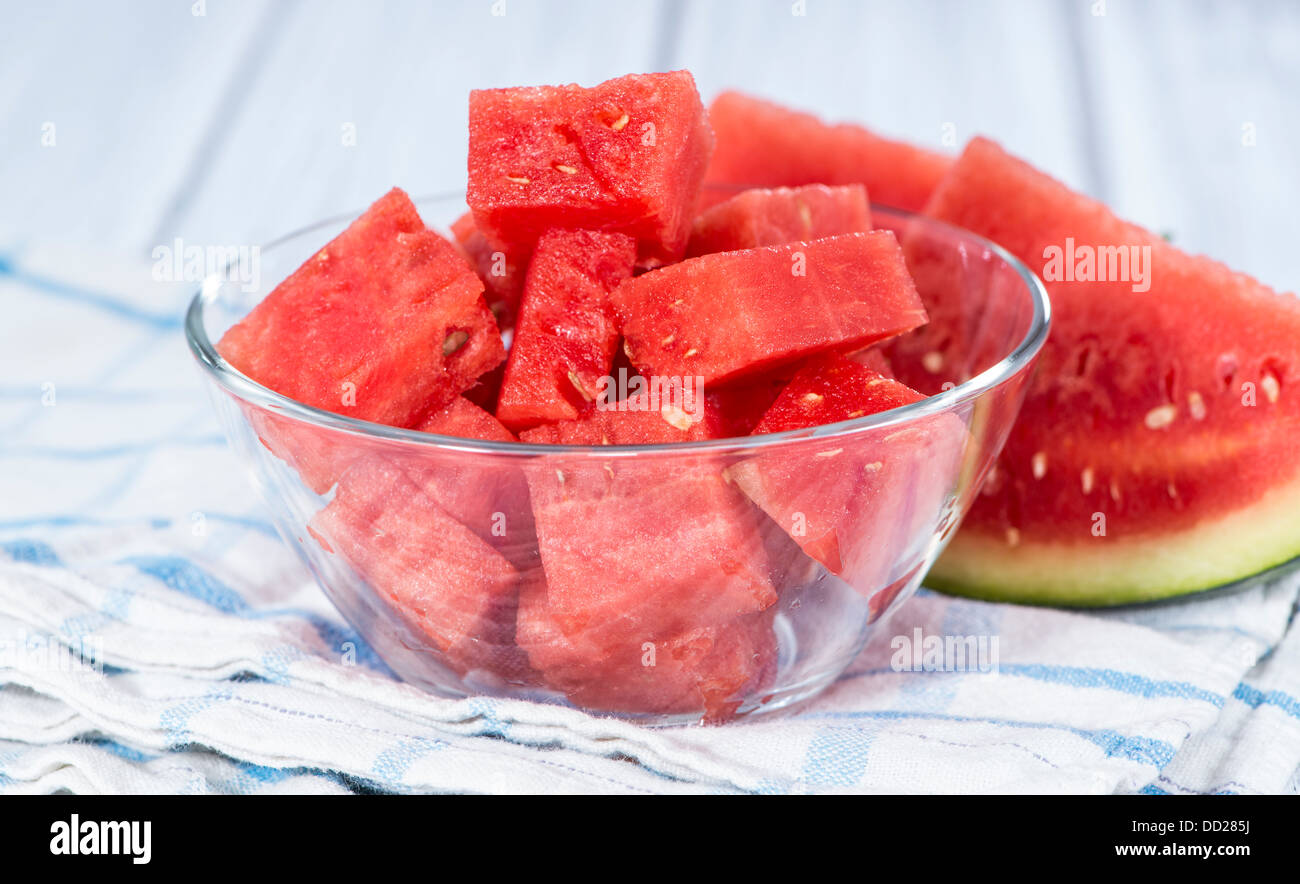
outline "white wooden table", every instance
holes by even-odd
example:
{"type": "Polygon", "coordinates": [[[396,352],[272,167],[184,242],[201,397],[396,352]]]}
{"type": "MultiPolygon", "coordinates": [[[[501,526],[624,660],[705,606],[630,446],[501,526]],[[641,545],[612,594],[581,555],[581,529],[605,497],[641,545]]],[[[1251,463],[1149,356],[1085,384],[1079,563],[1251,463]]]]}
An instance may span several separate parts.
{"type": "Polygon", "coordinates": [[[100,246],[142,256],[179,236],[191,243],[256,243],[329,214],[362,207],[394,183],[418,194],[463,188],[466,93],[475,86],[572,81],[589,83],[630,71],[689,67],[707,96],[734,86],[929,145],[957,147],[974,132],[986,133],[1071,183],[1112,203],[1122,214],[1285,289],[1295,290],[1300,218],[1285,202],[1300,197],[1300,4],[1291,0],[801,0],[391,0],[383,2],[308,0],[139,0],[116,3],[52,0],[4,4],[5,49],[0,55],[0,248],[52,241],[100,246]]]}

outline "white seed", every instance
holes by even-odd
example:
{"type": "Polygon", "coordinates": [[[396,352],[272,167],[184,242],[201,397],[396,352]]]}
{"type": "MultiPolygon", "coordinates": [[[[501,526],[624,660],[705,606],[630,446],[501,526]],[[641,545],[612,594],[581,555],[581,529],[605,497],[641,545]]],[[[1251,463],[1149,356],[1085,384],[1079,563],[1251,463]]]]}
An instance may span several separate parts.
{"type": "Polygon", "coordinates": [[[1263,392],[1270,403],[1277,403],[1280,393],[1280,384],[1276,376],[1270,372],[1266,371],[1261,377],[1260,384],[1260,388],[1263,392]]]}
{"type": "Polygon", "coordinates": [[[1203,420],[1206,416],[1206,407],[1203,398],[1197,391],[1191,391],[1188,395],[1188,401],[1189,413],[1194,420],[1203,420]]]}
{"type": "Polygon", "coordinates": [[[1092,468],[1088,467],[1083,470],[1081,474],[1081,486],[1083,494],[1089,494],[1094,486],[1094,472],[1092,468]]]}
{"type": "Polygon", "coordinates": [[[938,351],[930,351],[923,355],[922,360],[922,365],[925,370],[932,374],[936,374],[942,369],[944,362],[944,357],[942,353],[938,351]]]}
{"type": "Polygon", "coordinates": [[[666,347],[672,344],[675,339],[675,334],[670,334],[663,338],[661,342],[661,346],[666,347]]]}
{"type": "Polygon", "coordinates": [[[816,404],[821,402],[825,399],[823,395],[813,392],[809,392],[802,397],[802,401],[809,404],[816,404]]]}
{"type": "Polygon", "coordinates": [[[575,372],[571,371],[568,374],[568,379],[571,384],[582,397],[585,401],[589,402],[593,401],[593,397],[587,390],[575,372]]]}
{"type": "Polygon", "coordinates": [[[838,448],[833,450],[818,452],[813,456],[821,458],[833,457],[843,452],[843,448],[838,448]]]}
{"type": "Polygon", "coordinates": [[[603,468],[611,478],[615,478],[615,474],[611,466],[607,463],[603,465],[603,468]]]}
{"type": "Polygon", "coordinates": [[[578,170],[576,167],[558,163],[553,166],[556,170],[565,174],[572,175],[577,174],[578,170]]]}
{"type": "Polygon", "coordinates": [[[629,117],[627,113],[623,113],[617,120],[610,124],[610,128],[615,132],[620,131],[626,126],[629,121],[629,117]]]}
{"type": "Polygon", "coordinates": [[[869,473],[877,472],[883,468],[883,463],[879,461],[864,465],[863,471],[869,473]]]}
{"type": "Polygon", "coordinates": [[[1045,452],[1037,452],[1032,456],[1031,463],[1032,474],[1035,479],[1041,479],[1045,476],[1047,469],[1047,458],[1045,452]]]}
{"type": "Polygon", "coordinates": [[[671,405],[666,405],[661,408],[661,417],[668,423],[675,428],[682,431],[689,430],[694,422],[691,416],[681,409],[671,405]]]}
{"type": "Polygon", "coordinates": [[[695,348],[690,348],[684,353],[684,357],[691,357],[697,355],[699,351],[695,348]]]}
{"type": "Polygon", "coordinates": [[[445,338],[442,349],[444,357],[449,357],[458,351],[467,341],[469,336],[467,332],[462,330],[458,330],[452,332],[445,338]]]}
{"type": "Polygon", "coordinates": [[[562,485],[565,481],[565,475],[562,470],[556,469],[555,471],[558,482],[562,485]]]}
{"type": "Polygon", "coordinates": [[[506,176],[507,180],[517,184],[526,185],[530,183],[530,179],[523,176],[506,176]]]}
{"type": "Polygon", "coordinates": [[[1168,482],[1166,488],[1168,496],[1172,499],[1178,499],[1178,493],[1175,484],[1172,482],[1168,482]]]}
{"type": "Polygon", "coordinates": [[[1146,415],[1144,421],[1146,427],[1153,430],[1166,427],[1173,423],[1177,415],[1177,407],[1171,403],[1151,409],[1146,415]]]}
{"type": "Polygon", "coordinates": [[[1117,483],[1113,480],[1109,484],[1109,494],[1113,501],[1118,502],[1121,500],[1120,490],[1117,483]]]}
{"type": "Polygon", "coordinates": [[[1008,527],[1006,530],[1006,541],[1009,546],[1014,547],[1020,544],[1020,534],[1019,530],[1013,527],[1008,527]]]}

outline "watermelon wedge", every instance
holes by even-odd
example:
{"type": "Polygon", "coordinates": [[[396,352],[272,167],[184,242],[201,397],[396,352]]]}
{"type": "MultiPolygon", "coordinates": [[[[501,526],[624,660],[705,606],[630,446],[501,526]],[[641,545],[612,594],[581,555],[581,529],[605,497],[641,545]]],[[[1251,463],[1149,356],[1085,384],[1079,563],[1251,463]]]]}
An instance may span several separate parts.
{"type": "Polygon", "coordinates": [[[693,79],[687,71],[623,76],[586,89],[575,85],[483,90],[471,92],[468,201],[476,222],[490,242],[513,254],[527,254],[543,233],[552,228],[575,228],[626,233],[638,240],[643,261],[648,265],[680,259],[687,241],[699,189],[711,155],[713,137],[693,79]]]}
{"type": "MultiPolygon", "coordinates": [[[[889,573],[910,538],[920,535],[920,519],[938,520],[949,481],[956,473],[966,431],[957,418],[947,413],[891,431],[867,433],[758,454],[728,469],[729,477],[813,558],[863,592],[875,592],[898,577],[889,573]]],[[[862,365],[835,353],[809,362],[791,381],[755,428],[754,434],[781,432],[841,422],[920,401],[924,396],[862,365]]]]}
{"type": "Polygon", "coordinates": [[[764,373],[785,364],[832,349],[858,349],[921,325],[927,319],[892,231],[847,234],[813,241],[701,256],[625,281],[611,296],[621,322],[630,361],[646,376],[701,377],[706,386],[764,373]]]}
{"type": "MultiPolygon", "coordinates": [[[[746,499],[725,481],[716,459],[706,456],[662,462],[576,455],[571,460],[526,468],[536,525],[538,545],[547,580],[547,609],[561,630],[579,645],[597,649],[625,647],[716,625],[769,608],[775,601],[756,513],[746,499]]],[[[643,410],[614,411],[598,410],[584,420],[547,425],[522,433],[522,440],[539,444],[620,445],[693,441],[705,438],[704,420],[684,426],[677,415],[651,410],[649,396],[630,403],[643,410]]]]}
{"type": "Polygon", "coordinates": [[[459,673],[482,668],[509,676],[526,666],[514,643],[518,574],[509,561],[434,502],[405,470],[380,458],[367,458],[354,464],[341,478],[334,500],[310,521],[310,529],[325,548],[344,558],[359,577],[367,582],[442,662],[459,673]]]}
{"type": "Polygon", "coordinates": [[[706,195],[725,195],[727,186],[765,187],[792,186],[818,183],[830,185],[864,183],[874,202],[911,211],[920,211],[952,162],[948,156],[877,135],[858,125],[825,123],[813,116],[730,90],[719,95],[708,110],[716,139],[716,147],[706,181],[706,195]]]}
{"type": "Polygon", "coordinates": [[[618,284],[631,275],[636,259],[636,241],[626,235],[578,230],[554,230],[542,236],[530,264],[518,323],[495,413],[504,424],[519,431],[541,423],[575,419],[591,407],[601,389],[601,379],[610,375],[620,337],[609,294],[618,284]]]}
{"type": "Polygon", "coordinates": [[[818,183],[795,188],[755,189],[743,192],[708,209],[695,219],[687,251],[687,257],[722,251],[729,251],[817,239],[848,233],[868,231],[872,228],[867,190],[861,185],[829,187],[818,183]]]}
{"type": "Polygon", "coordinates": [[[1206,258],[1188,255],[980,138],[970,143],[928,205],[927,213],[1003,244],[1045,279],[1053,303],[1054,323],[1017,424],[964,525],[930,576],[929,583],[953,592],[1013,600],[1086,605],[1138,601],[1204,589],[1251,574],[1300,555],[1300,449],[1295,442],[1300,429],[1300,302],[1206,258]]]}

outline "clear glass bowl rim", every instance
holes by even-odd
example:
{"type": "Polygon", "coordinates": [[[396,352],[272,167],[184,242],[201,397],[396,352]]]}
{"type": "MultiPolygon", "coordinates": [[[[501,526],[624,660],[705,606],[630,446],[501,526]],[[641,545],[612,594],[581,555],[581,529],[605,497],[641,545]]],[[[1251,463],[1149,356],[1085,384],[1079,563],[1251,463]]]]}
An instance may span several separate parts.
{"type": "MultiPolygon", "coordinates": [[[[371,439],[460,451],[520,456],[593,454],[603,457],[671,452],[675,454],[749,452],[802,440],[856,436],[869,430],[900,425],[942,413],[981,396],[1026,370],[1045,343],[1051,324],[1051,305],[1044,284],[1028,267],[1002,247],[967,230],[915,213],[873,204],[871,213],[906,223],[917,222],[956,234],[993,253],[1019,275],[1030,299],[1033,313],[1026,334],[1006,356],[979,374],[947,390],[905,406],[837,423],[771,434],[687,442],[638,445],[558,445],[466,439],[389,426],[340,415],[299,402],[262,385],[242,373],[219,355],[204,326],[204,307],[220,293],[220,286],[202,285],[187,309],[184,326],[188,346],[201,367],[225,390],[248,403],[321,427],[371,439]]],[[[260,247],[265,252],[315,232],[352,221],[364,209],[327,218],[282,236],[260,247]]],[[[465,198],[463,193],[448,192],[412,199],[418,208],[465,198]]]]}

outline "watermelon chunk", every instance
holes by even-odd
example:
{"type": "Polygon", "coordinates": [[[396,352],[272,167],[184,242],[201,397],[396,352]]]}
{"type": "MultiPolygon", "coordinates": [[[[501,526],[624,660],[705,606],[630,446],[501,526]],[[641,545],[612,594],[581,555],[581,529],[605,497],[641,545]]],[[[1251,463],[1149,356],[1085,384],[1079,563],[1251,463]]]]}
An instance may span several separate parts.
{"type": "Polygon", "coordinates": [[[542,236],[528,271],[518,328],[510,351],[496,413],[501,422],[514,429],[525,429],[541,423],[575,419],[592,404],[601,389],[601,379],[610,375],[619,342],[619,333],[608,293],[631,274],[636,260],[636,241],[623,234],[573,230],[555,230],[542,236]]]}
{"type": "Polygon", "coordinates": [[[829,187],[818,183],[795,188],[757,189],[745,191],[708,209],[695,219],[687,251],[687,257],[722,251],[729,251],[817,239],[847,233],[868,231],[872,229],[867,191],[860,185],[829,187]]]}
{"type": "Polygon", "coordinates": [[[649,264],[679,259],[686,245],[697,196],[712,150],[712,134],[694,82],[688,71],[622,76],[589,89],[573,85],[471,91],[468,201],[476,222],[491,242],[513,253],[527,253],[546,230],[562,227],[621,232],[637,238],[643,260],[649,264]]]}
{"type": "Polygon", "coordinates": [[[448,666],[460,673],[480,668],[505,673],[516,672],[523,663],[513,643],[518,574],[506,559],[427,496],[423,489],[400,467],[375,457],[358,461],[341,477],[335,499],[310,521],[310,530],[332,551],[342,557],[448,666]]]}
{"type": "Polygon", "coordinates": [[[485,287],[486,300],[501,329],[513,327],[523,287],[528,255],[512,255],[493,246],[475,224],[471,213],[466,212],[451,225],[452,233],[485,287]]]}
{"type": "Polygon", "coordinates": [[[775,672],[776,642],[772,627],[774,609],[737,618],[721,625],[696,628],[651,641],[631,635],[626,642],[609,646],[592,646],[583,635],[572,637],[559,626],[549,605],[544,581],[526,585],[520,596],[518,642],[549,686],[566,694],[570,701],[593,711],[645,714],[698,714],[706,722],[721,722],[733,716],[745,694],[760,690],[775,672]]]}
{"type": "Polygon", "coordinates": [[[706,386],[758,374],[790,362],[831,349],[858,349],[918,326],[927,319],[892,232],[880,231],[842,235],[809,242],[706,255],[627,280],[612,293],[631,360],[643,374],[671,377],[702,377],[706,386]]]}
{"type": "MultiPolygon", "coordinates": [[[[723,479],[720,466],[712,456],[666,461],[580,456],[526,468],[542,562],[545,568],[549,614],[568,638],[592,648],[624,647],[730,621],[739,616],[764,610],[775,602],[756,513],[746,499],[723,479]]],[[[704,420],[681,427],[676,417],[652,410],[649,396],[626,403],[645,410],[613,411],[597,410],[584,420],[543,426],[521,434],[524,441],[543,444],[620,445],[693,441],[705,438],[704,420]]]]}
{"type": "MultiPolygon", "coordinates": [[[[956,484],[965,434],[961,421],[951,414],[942,414],[893,428],[764,452],[729,468],[728,476],[785,531],[807,554],[865,594],[881,592],[920,556],[919,549],[907,554],[908,545],[924,542],[940,519],[945,498],[956,484]]],[[[834,354],[812,361],[796,375],[757,426],[754,434],[782,432],[844,421],[920,401],[922,395],[848,358],[834,354]]]]}
{"type": "MultiPolygon", "coordinates": [[[[535,540],[527,487],[518,464],[512,460],[485,455],[470,455],[458,452],[422,452],[393,454],[389,460],[400,464],[429,498],[521,569],[535,558],[535,540]]],[[[464,397],[459,398],[431,416],[417,429],[440,435],[501,442],[514,442],[518,439],[493,416],[464,397]]]]}
{"type": "Polygon", "coordinates": [[[793,186],[816,183],[831,185],[863,183],[876,203],[912,211],[921,209],[953,161],[948,156],[877,135],[855,124],[826,124],[812,115],[791,110],[770,102],[729,91],[719,95],[710,106],[710,118],[716,137],[716,148],[706,181],[706,193],[725,193],[726,185],[756,187],[793,186]],[[719,190],[709,191],[708,186],[719,186],[719,190]]]}
{"type": "Polygon", "coordinates": [[[1017,423],[971,512],[929,579],[933,585],[967,594],[1054,603],[1101,604],[1168,596],[1229,582],[1300,554],[1300,448],[1295,444],[1300,424],[1300,302],[1206,258],[1190,256],[981,138],[970,143],[928,205],[927,213],[1001,243],[1045,279],[1053,305],[1053,327],[1017,423]]]}
{"type": "Polygon", "coordinates": [[[306,404],[359,419],[410,428],[435,409],[445,405],[506,357],[496,324],[482,296],[483,287],[454,245],[426,228],[408,197],[395,187],[276,288],[220,340],[217,350],[237,369],[267,387],[306,404]]]}

